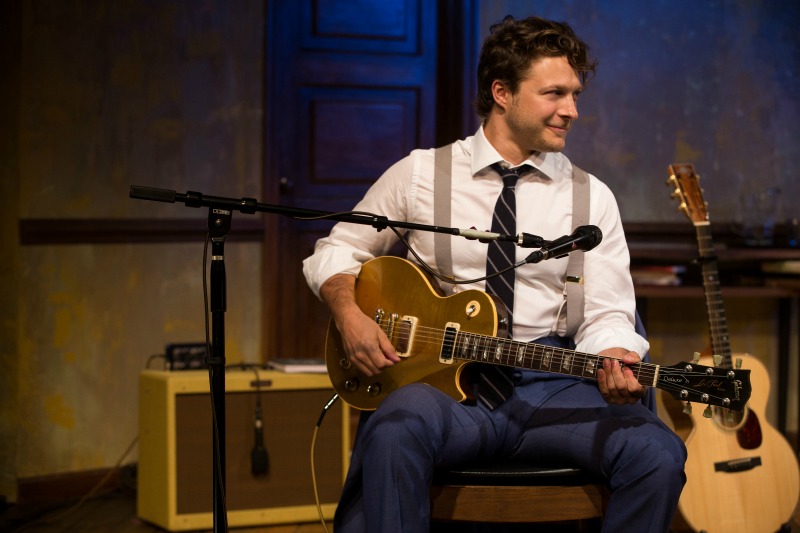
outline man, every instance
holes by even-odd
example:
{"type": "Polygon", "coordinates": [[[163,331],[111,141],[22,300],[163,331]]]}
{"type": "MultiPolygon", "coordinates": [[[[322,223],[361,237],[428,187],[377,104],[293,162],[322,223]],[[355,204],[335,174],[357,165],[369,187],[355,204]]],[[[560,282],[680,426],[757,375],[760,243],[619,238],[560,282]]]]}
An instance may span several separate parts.
{"type": "MultiPolygon", "coordinates": [[[[590,175],[589,222],[602,230],[603,242],[584,256],[583,321],[567,340],[564,301],[566,258],[522,266],[516,270],[511,311],[514,340],[573,346],[579,351],[618,358],[605,361],[594,382],[556,374],[515,369],[512,379],[515,386],[498,400],[459,403],[429,385],[409,384],[389,394],[375,411],[362,416],[350,469],[335,519],[336,532],[427,531],[429,519],[428,489],[434,469],[464,462],[500,457],[544,459],[572,463],[607,479],[612,492],[603,526],[604,531],[668,531],[684,482],[685,447],[640,400],[646,392],[625,365],[635,364],[650,346],[634,329],[635,301],[629,270],[629,256],[616,201],[607,187],[590,175]]],[[[490,230],[496,201],[505,185],[500,175],[527,164],[534,170],[522,173],[513,187],[516,200],[516,232],[532,232],[549,240],[572,233],[573,201],[573,166],[562,153],[568,132],[578,117],[577,102],[587,77],[595,72],[586,47],[569,26],[533,17],[518,21],[509,17],[495,26],[483,46],[478,69],[478,112],[485,120],[475,135],[452,145],[452,227],[490,230]]],[[[359,309],[354,300],[355,280],[364,261],[387,253],[397,238],[389,231],[378,232],[367,226],[340,223],[316,245],[315,253],[303,262],[309,285],[329,307],[350,361],[365,375],[374,375],[400,361],[394,348],[376,322],[359,309]]],[[[415,223],[432,224],[434,200],[434,150],[416,150],[390,168],[373,186],[355,209],[415,223]]],[[[472,280],[487,275],[487,244],[474,240],[452,239],[452,268],[455,279],[472,280]]],[[[410,231],[406,236],[422,262],[437,265],[433,233],[410,231]]],[[[481,281],[466,286],[456,285],[451,290],[489,287],[481,281]]],[[[521,260],[530,252],[522,248],[515,259],[521,260]]]]}

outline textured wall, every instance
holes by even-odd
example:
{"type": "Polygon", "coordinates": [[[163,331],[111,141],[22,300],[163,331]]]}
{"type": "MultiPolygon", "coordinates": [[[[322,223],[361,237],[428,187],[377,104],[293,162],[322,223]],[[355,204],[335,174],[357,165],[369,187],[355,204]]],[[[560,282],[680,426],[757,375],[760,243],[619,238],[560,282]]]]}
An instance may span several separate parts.
{"type": "MultiPolygon", "coordinates": [[[[233,197],[259,196],[262,178],[263,40],[264,5],[260,0],[193,2],[39,0],[20,3],[21,37],[19,92],[18,180],[11,189],[19,218],[163,218],[206,218],[207,211],[128,198],[131,184],[233,197]]],[[[203,341],[202,260],[203,242],[179,244],[25,246],[19,249],[17,327],[18,348],[13,371],[18,392],[13,412],[18,426],[9,455],[3,457],[3,494],[14,491],[9,480],[105,467],[115,464],[137,433],[138,374],[152,354],[163,353],[165,343],[203,341]]],[[[226,351],[229,362],[256,361],[260,353],[260,243],[238,243],[232,234],[226,246],[228,297],[226,351]]]]}
{"type": "MultiPolygon", "coordinates": [[[[800,4],[794,0],[759,2],[728,0],[693,1],[689,0],[588,0],[545,1],[510,0],[481,2],[481,31],[484,36],[489,25],[509,13],[517,17],[536,15],[569,22],[588,43],[599,62],[598,74],[581,97],[579,109],[581,115],[567,142],[567,153],[581,166],[605,180],[617,194],[624,221],[681,221],[665,186],[667,164],[679,162],[693,162],[703,181],[712,221],[735,222],[740,215],[742,194],[778,186],[787,198],[796,198],[800,192],[800,145],[800,40],[796,37],[800,21],[800,4]]],[[[800,216],[796,202],[784,201],[781,216],[800,216]]]]}

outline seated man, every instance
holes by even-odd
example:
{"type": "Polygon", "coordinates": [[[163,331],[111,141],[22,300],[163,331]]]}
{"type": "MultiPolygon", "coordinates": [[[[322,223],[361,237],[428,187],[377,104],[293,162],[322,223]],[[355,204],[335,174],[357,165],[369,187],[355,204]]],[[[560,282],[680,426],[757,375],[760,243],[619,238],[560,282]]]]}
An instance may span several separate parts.
{"type": "MultiPolygon", "coordinates": [[[[418,532],[429,530],[429,486],[435,468],[484,459],[512,458],[544,460],[575,465],[607,480],[611,493],[602,530],[609,532],[668,532],[684,482],[685,449],[681,440],[639,401],[646,393],[627,366],[638,362],[650,345],[634,331],[635,299],[629,268],[629,255],[616,201],[609,189],[594,176],[588,176],[589,222],[602,230],[602,243],[584,255],[583,318],[575,331],[567,331],[565,296],[566,258],[518,267],[510,278],[500,276],[450,288],[450,292],[478,288],[497,295],[509,309],[509,331],[516,341],[548,343],[574,342],[578,351],[609,356],[597,373],[597,382],[564,375],[517,369],[508,374],[484,372],[476,385],[480,401],[459,403],[432,386],[414,383],[390,393],[375,411],[362,414],[349,472],[335,518],[335,532],[418,532]]],[[[484,122],[473,136],[453,143],[451,157],[452,225],[514,235],[522,227],[550,239],[572,233],[574,166],[562,152],[567,134],[578,117],[577,100],[595,66],[585,45],[568,25],[533,17],[522,20],[507,19],[494,26],[482,49],[478,69],[478,111],[484,122]]],[[[329,307],[351,364],[368,377],[400,362],[398,355],[380,327],[355,304],[355,281],[363,261],[388,253],[397,240],[393,232],[340,222],[316,247],[313,255],[304,261],[304,273],[311,288],[329,307]]],[[[419,224],[434,224],[434,150],[416,150],[384,172],[355,209],[419,224]]],[[[528,251],[472,240],[452,240],[452,275],[459,280],[482,279],[525,257],[528,251]]],[[[410,230],[405,236],[421,260],[439,269],[433,234],[410,230]]]]}

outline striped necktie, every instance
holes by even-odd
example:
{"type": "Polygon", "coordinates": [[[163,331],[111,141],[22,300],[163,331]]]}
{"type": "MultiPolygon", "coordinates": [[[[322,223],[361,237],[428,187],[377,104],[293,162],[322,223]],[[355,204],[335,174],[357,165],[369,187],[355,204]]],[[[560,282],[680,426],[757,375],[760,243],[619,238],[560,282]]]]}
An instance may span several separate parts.
{"type": "MultiPolygon", "coordinates": [[[[527,172],[531,167],[526,165],[511,169],[503,168],[498,162],[491,166],[503,179],[503,188],[495,206],[491,231],[502,235],[516,235],[516,210],[515,187],[520,174],[527,172]]],[[[503,403],[513,392],[512,370],[508,367],[493,365],[484,365],[479,372],[476,388],[477,397],[491,410],[503,403]]],[[[500,298],[508,310],[508,337],[512,336],[514,297],[515,269],[510,269],[505,273],[486,279],[486,292],[500,298]]],[[[496,240],[488,243],[486,269],[487,277],[500,272],[516,263],[516,243],[496,240]]]]}
{"type": "MultiPolygon", "coordinates": [[[[497,200],[493,215],[491,232],[506,235],[516,235],[516,210],[515,187],[519,176],[530,169],[530,165],[525,165],[512,169],[503,168],[498,162],[490,166],[503,178],[503,188],[497,200]]],[[[512,337],[514,300],[515,269],[511,269],[504,273],[486,280],[486,292],[494,295],[501,299],[507,308],[509,321],[508,326],[508,336],[512,337]]],[[[516,244],[512,242],[495,240],[488,243],[486,270],[486,275],[490,276],[512,266],[516,263],[516,244]]]]}

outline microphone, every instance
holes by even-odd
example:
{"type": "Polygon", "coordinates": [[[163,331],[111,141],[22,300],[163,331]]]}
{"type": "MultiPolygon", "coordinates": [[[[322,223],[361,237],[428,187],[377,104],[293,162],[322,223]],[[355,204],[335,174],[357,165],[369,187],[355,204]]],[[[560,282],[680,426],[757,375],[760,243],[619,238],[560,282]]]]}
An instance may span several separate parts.
{"type": "Polygon", "coordinates": [[[542,237],[525,233],[521,233],[517,235],[505,235],[492,232],[480,231],[471,228],[469,229],[457,229],[457,235],[462,236],[468,239],[476,239],[482,242],[487,242],[495,240],[512,242],[523,248],[542,247],[546,242],[542,237]]]}
{"type": "Polygon", "coordinates": [[[585,225],[577,227],[571,235],[561,237],[542,246],[540,250],[534,252],[527,257],[524,263],[537,263],[547,259],[564,257],[571,252],[578,250],[589,251],[598,245],[602,240],[602,232],[599,227],[592,225],[585,225]]]}
{"type": "Polygon", "coordinates": [[[269,459],[267,451],[263,443],[263,425],[260,405],[257,405],[256,409],[255,424],[255,443],[251,453],[251,471],[254,476],[263,475],[267,474],[269,469],[269,459]]]}

